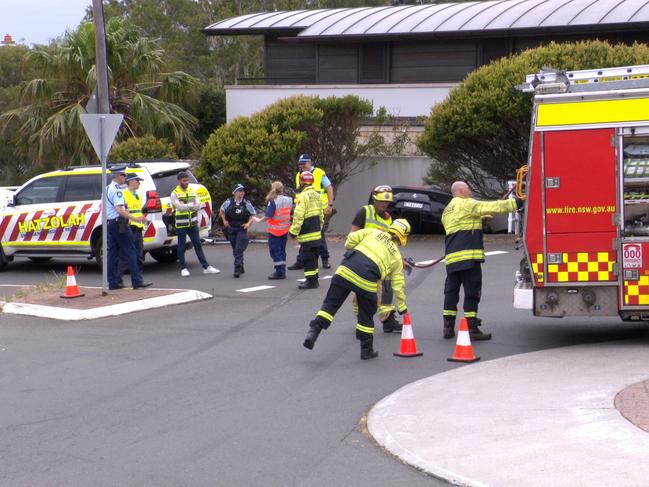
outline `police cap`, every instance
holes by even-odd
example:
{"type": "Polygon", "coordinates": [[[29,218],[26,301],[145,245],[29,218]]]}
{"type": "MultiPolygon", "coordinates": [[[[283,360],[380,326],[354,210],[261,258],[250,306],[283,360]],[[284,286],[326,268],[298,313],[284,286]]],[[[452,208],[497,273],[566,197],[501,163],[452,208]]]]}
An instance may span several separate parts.
{"type": "Polygon", "coordinates": [[[139,175],[133,173],[129,173],[126,177],[126,182],[133,181],[131,180],[143,181],[143,179],[138,176],[139,175]]]}
{"type": "Polygon", "coordinates": [[[115,176],[118,175],[125,175],[126,171],[126,165],[114,165],[109,168],[111,173],[111,175],[115,176]]]}

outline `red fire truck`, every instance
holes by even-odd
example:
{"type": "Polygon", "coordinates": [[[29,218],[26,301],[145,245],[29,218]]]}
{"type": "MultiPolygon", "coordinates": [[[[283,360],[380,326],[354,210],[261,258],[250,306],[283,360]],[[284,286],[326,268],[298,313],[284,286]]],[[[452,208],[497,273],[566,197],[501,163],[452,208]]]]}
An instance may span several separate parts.
{"type": "Polygon", "coordinates": [[[576,316],[619,316],[624,320],[649,320],[649,65],[566,72],[546,70],[528,76],[518,90],[535,93],[529,155],[524,187],[527,196],[522,228],[525,256],[517,275],[514,293],[514,307],[533,310],[533,315],[551,317],[576,316]]]}

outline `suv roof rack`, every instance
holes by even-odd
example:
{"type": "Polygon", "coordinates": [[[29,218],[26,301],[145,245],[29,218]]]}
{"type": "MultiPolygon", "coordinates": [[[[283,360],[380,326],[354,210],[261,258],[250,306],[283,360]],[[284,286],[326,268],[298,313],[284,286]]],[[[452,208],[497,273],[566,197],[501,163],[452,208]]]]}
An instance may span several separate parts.
{"type": "MultiPolygon", "coordinates": [[[[141,159],[130,161],[107,161],[107,167],[109,170],[111,166],[120,165],[125,165],[128,167],[140,167],[141,162],[149,164],[154,163],[186,163],[191,165],[195,165],[199,162],[198,160],[188,159],[158,158],[156,159],[141,159]]],[[[71,171],[77,169],[97,168],[101,168],[101,164],[89,164],[87,165],[67,166],[61,169],[63,171],[71,171]]]]}

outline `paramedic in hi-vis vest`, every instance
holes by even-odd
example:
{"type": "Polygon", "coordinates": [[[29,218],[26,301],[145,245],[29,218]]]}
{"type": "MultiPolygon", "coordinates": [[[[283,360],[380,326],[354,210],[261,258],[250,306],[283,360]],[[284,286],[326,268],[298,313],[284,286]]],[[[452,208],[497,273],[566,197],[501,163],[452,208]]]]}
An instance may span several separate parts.
{"type": "MultiPolygon", "coordinates": [[[[312,173],[314,178],[312,186],[321,196],[325,219],[322,227],[321,244],[319,248],[319,255],[322,261],[322,266],[325,270],[331,268],[329,261],[330,256],[328,250],[325,234],[328,228],[329,221],[333,215],[335,211],[333,207],[334,197],[334,189],[324,170],[314,167],[313,161],[310,155],[306,154],[302,154],[299,158],[298,163],[298,171],[295,177],[295,182],[296,194],[303,190],[304,186],[300,181],[300,174],[304,171],[308,171],[312,173]]],[[[287,268],[290,270],[304,269],[303,259],[303,255],[299,253],[294,264],[287,268]]],[[[297,204],[297,195],[295,201],[297,204]]]]}
{"type": "Polygon", "coordinates": [[[197,194],[189,185],[189,176],[187,172],[182,171],[178,173],[177,178],[179,184],[175,187],[170,196],[172,205],[174,209],[174,220],[178,241],[177,253],[181,270],[181,276],[186,277],[190,275],[185,259],[185,248],[187,236],[193,244],[196,254],[203,269],[203,274],[218,274],[220,271],[208,264],[203,251],[200,237],[198,221],[198,211],[202,207],[197,194]]]}
{"type": "Polygon", "coordinates": [[[351,291],[357,296],[359,312],[356,328],[356,338],[360,341],[361,351],[360,358],[364,360],[376,358],[379,354],[373,350],[373,336],[374,330],[373,317],[377,310],[377,292],[379,282],[387,279],[391,280],[400,314],[405,314],[407,310],[402,256],[398,247],[406,245],[410,229],[408,221],[404,219],[396,219],[386,231],[372,228],[359,230],[349,234],[345,243],[346,252],[344,260],[336,270],[321,308],[311,322],[303,346],[312,349],[322,329],[327,329],[333,321],[335,315],[351,291]]]}
{"type": "Polygon", "coordinates": [[[464,289],[464,316],[468,322],[470,336],[472,340],[491,340],[491,333],[483,333],[479,328],[482,322],[477,316],[478,306],[481,296],[482,278],[481,265],[485,259],[483,241],[482,216],[514,212],[523,205],[519,198],[490,201],[479,201],[472,198],[470,188],[465,182],[457,181],[451,186],[452,199],[443,212],[442,223],[445,229],[445,261],[447,274],[444,291],[444,307],[443,312],[444,326],[443,337],[449,339],[455,337],[455,325],[460,288],[464,289]]]}
{"type": "Polygon", "coordinates": [[[297,239],[300,244],[300,249],[303,259],[305,282],[299,285],[299,289],[314,289],[319,287],[318,276],[319,272],[318,265],[318,258],[321,241],[322,226],[324,219],[321,196],[313,187],[314,175],[309,171],[305,171],[300,174],[301,184],[304,189],[298,194],[292,221],[289,231],[289,236],[297,239]]]}
{"type": "MultiPolygon", "coordinates": [[[[392,223],[392,218],[388,211],[389,206],[393,200],[393,195],[392,188],[387,185],[381,185],[374,188],[372,192],[372,204],[365,205],[358,211],[352,223],[351,232],[361,229],[365,229],[372,228],[387,231],[392,223]]],[[[388,333],[402,331],[402,325],[395,317],[395,313],[396,309],[393,303],[393,294],[391,280],[385,279],[378,288],[377,298],[378,302],[378,314],[383,326],[383,332],[388,333]]],[[[358,307],[356,295],[352,296],[352,305],[355,315],[358,315],[358,307]]]]}
{"type": "Polygon", "coordinates": [[[291,213],[293,206],[293,202],[291,198],[283,194],[284,186],[280,181],[274,181],[271,186],[271,190],[266,197],[267,206],[263,218],[253,217],[253,220],[258,223],[267,220],[268,245],[270,255],[273,261],[274,268],[274,272],[267,277],[271,280],[278,280],[286,278],[286,248],[289,230],[291,222],[291,213]]]}
{"type": "MultiPolygon", "coordinates": [[[[138,192],[140,185],[141,178],[137,174],[129,173],[126,177],[126,188],[123,193],[128,213],[138,219],[129,219],[129,223],[133,238],[133,242],[136,255],[138,268],[142,275],[144,267],[143,234],[146,222],[138,220],[143,215],[141,198],[138,192]]],[[[124,258],[120,256],[119,267],[119,273],[121,277],[128,269],[128,261],[124,258]]],[[[119,282],[123,285],[123,281],[119,282]]]]}

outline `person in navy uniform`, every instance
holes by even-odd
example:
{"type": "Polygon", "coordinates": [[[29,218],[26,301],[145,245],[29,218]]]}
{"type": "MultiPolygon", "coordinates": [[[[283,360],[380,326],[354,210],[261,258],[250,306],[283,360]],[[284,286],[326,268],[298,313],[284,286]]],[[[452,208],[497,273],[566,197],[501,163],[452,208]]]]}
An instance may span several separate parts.
{"type": "Polygon", "coordinates": [[[110,290],[120,289],[124,287],[120,282],[119,264],[120,256],[128,263],[133,289],[145,288],[153,284],[149,282],[144,282],[142,274],[138,266],[137,256],[129,221],[144,222],[146,218],[142,215],[131,215],[126,207],[123,187],[125,183],[126,176],[125,172],[126,166],[113,166],[111,170],[112,182],[106,188],[107,247],[108,286],[110,290]]]}
{"type": "Polygon", "coordinates": [[[247,231],[253,220],[256,210],[248,199],[244,198],[245,194],[245,187],[241,184],[237,184],[232,192],[232,196],[225,201],[222,205],[219,212],[222,221],[233,250],[234,262],[234,277],[237,278],[245,272],[244,265],[244,252],[248,245],[248,238],[247,231]]]}

